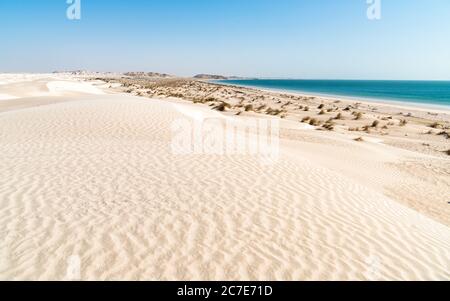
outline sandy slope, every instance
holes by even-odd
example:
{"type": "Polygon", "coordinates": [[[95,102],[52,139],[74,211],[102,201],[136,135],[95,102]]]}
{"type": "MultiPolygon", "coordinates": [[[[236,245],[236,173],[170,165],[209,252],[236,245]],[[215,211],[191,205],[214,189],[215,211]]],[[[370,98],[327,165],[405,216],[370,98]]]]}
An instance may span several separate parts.
{"type": "MultiPolygon", "coordinates": [[[[358,143],[347,137],[302,129],[295,130],[303,139],[294,139],[289,131],[281,142],[280,159],[273,165],[264,165],[259,158],[249,155],[176,155],[171,150],[173,120],[218,115],[206,107],[120,95],[102,95],[92,87],[84,89],[75,83],[46,85],[54,80],[41,77],[25,82],[0,86],[0,93],[23,97],[13,85],[27,85],[45,96],[30,99],[8,100],[0,110],[0,279],[66,279],[74,259],[80,259],[82,279],[215,280],[411,279],[450,279],[450,227],[430,218],[388,196],[385,185],[387,181],[398,177],[391,165],[402,161],[404,171],[412,154],[378,143],[358,143]],[[23,101],[22,106],[15,105],[14,101],[23,101]]],[[[439,191],[429,193],[448,193],[448,180],[443,179],[439,191]]],[[[418,178],[405,176],[401,181],[410,184],[418,178]]],[[[445,176],[448,161],[440,161],[445,176]]],[[[413,160],[429,160],[424,156],[415,156],[413,160]]],[[[400,192],[393,188],[392,193],[398,197],[400,192]]],[[[283,124],[286,129],[295,126],[283,124]]]]}

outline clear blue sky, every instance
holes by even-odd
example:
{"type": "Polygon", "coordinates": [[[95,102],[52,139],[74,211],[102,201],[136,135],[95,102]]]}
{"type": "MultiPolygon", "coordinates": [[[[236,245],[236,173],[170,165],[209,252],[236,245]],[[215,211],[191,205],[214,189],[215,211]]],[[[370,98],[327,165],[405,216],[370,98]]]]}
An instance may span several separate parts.
{"type": "Polygon", "coordinates": [[[450,0],[382,0],[382,20],[370,21],[366,18],[367,0],[127,0],[82,0],[82,20],[72,22],[66,18],[66,0],[0,0],[0,72],[44,72],[58,70],[84,69],[103,71],[155,71],[183,75],[210,73],[245,76],[345,79],[450,79],[450,0]]]}

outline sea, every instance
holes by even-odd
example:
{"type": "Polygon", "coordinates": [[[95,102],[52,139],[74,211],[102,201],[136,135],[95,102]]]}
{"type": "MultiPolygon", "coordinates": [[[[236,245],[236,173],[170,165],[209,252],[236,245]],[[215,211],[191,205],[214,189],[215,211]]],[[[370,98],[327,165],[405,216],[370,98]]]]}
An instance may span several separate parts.
{"type": "Polygon", "coordinates": [[[437,107],[450,109],[450,81],[412,81],[390,80],[308,80],[286,79],[234,79],[215,81],[219,83],[281,91],[301,93],[320,96],[341,97],[352,99],[359,99],[368,101],[389,102],[400,102],[415,105],[437,107]]]}

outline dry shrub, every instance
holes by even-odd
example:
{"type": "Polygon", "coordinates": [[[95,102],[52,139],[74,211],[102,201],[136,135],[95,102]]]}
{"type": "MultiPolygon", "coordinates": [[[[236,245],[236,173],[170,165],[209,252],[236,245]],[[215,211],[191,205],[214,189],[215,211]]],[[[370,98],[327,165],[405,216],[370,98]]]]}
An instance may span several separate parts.
{"type": "Polygon", "coordinates": [[[429,127],[436,129],[440,129],[442,128],[442,124],[438,123],[439,122],[435,122],[429,125],[429,127]]]}
{"type": "Polygon", "coordinates": [[[353,112],[354,117],[355,115],[355,120],[359,120],[362,118],[363,114],[360,112],[353,112]]]}
{"type": "Polygon", "coordinates": [[[244,108],[246,112],[251,111],[253,111],[253,105],[249,104],[246,104],[244,108]]]}
{"type": "Polygon", "coordinates": [[[266,114],[276,116],[282,113],[283,111],[279,109],[274,109],[269,107],[266,111],[266,114]]]}
{"type": "Polygon", "coordinates": [[[450,134],[449,133],[445,131],[442,131],[440,132],[436,135],[443,136],[447,139],[448,139],[450,138],[450,134]]]}
{"type": "Polygon", "coordinates": [[[309,121],[311,118],[312,117],[307,116],[305,117],[300,121],[304,123],[305,122],[309,121]]]}
{"type": "Polygon", "coordinates": [[[323,128],[329,131],[335,130],[334,129],[334,125],[336,125],[332,122],[328,121],[323,125],[322,126],[323,128]]]}
{"type": "Polygon", "coordinates": [[[320,121],[314,118],[312,118],[309,120],[309,124],[313,126],[317,126],[320,125],[320,121]]]}
{"type": "Polygon", "coordinates": [[[215,110],[224,112],[222,111],[225,111],[227,109],[231,108],[231,105],[225,102],[221,102],[221,103],[213,108],[215,110]]]}

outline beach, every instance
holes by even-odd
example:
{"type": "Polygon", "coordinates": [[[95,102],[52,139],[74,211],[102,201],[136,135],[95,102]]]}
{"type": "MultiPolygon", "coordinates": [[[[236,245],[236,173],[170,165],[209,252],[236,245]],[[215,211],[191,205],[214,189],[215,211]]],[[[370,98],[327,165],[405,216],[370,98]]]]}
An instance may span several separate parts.
{"type": "Polygon", "coordinates": [[[450,201],[449,111],[312,96],[222,85],[199,80],[176,78],[144,78],[133,76],[95,74],[81,76],[69,74],[1,74],[0,79],[0,254],[0,279],[27,280],[448,280],[450,276],[450,201]],[[182,149],[174,147],[174,137],[184,138],[185,128],[208,122],[208,138],[219,142],[227,137],[220,131],[225,123],[238,127],[263,120],[277,129],[275,156],[266,161],[255,151],[208,150],[205,146],[182,149]]]}

